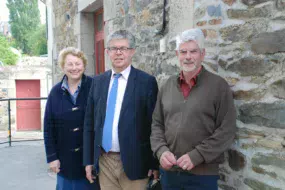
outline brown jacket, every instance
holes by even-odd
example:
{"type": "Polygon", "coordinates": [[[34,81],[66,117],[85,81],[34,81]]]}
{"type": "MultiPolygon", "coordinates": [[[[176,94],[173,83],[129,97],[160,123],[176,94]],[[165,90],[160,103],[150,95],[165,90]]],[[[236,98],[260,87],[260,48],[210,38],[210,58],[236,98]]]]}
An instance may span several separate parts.
{"type": "Polygon", "coordinates": [[[189,172],[202,175],[214,175],[218,174],[218,164],[222,163],[224,159],[223,153],[227,150],[232,143],[235,136],[236,128],[236,114],[231,91],[226,81],[220,77],[203,69],[197,79],[197,83],[193,88],[187,98],[184,98],[178,83],[179,77],[175,76],[170,77],[160,90],[153,115],[151,139],[151,146],[154,153],[159,159],[163,152],[170,151],[178,158],[187,153],[195,167],[189,172]]]}

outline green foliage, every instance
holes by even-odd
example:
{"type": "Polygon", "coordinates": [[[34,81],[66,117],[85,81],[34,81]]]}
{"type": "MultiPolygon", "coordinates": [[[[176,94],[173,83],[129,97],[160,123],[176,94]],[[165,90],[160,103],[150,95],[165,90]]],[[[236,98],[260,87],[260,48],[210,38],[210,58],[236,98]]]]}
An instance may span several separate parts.
{"type": "Polygon", "coordinates": [[[30,49],[30,54],[35,55],[40,55],[47,54],[47,47],[46,30],[46,25],[41,25],[38,29],[31,33],[29,35],[27,39],[28,41],[28,46],[30,49]]]}
{"type": "Polygon", "coordinates": [[[18,56],[11,51],[9,42],[7,40],[4,36],[0,36],[0,61],[4,63],[5,64],[12,65],[16,64],[18,57],[18,56]]]}
{"type": "Polygon", "coordinates": [[[9,19],[10,17],[10,21],[12,36],[14,37],[16,42],[16,46],[22,49],[23,53],[31,54],[30,53],[30,48],[28,45],[28,39],[31,33],[33,33],[38,27],[40,23],[40,13],[38,7],[38,0],[7,0],[7,4],[6,4],[9,10],[10,14],[9,19]]]}

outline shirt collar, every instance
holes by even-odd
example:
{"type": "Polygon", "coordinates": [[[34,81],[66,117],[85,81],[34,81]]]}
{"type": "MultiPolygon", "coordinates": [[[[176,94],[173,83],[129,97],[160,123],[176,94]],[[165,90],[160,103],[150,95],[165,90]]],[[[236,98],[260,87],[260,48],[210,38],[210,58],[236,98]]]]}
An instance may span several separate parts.
{"type": "MultiPolygon", "coordinates": [[[[193,80],[194,82],[194,84],[196,84],[199,77],[199,76],[204,68],[203,67],[202,65],[200,69],[199,69],[197,74],[193,76],[194,77],[190,79],[190,81],[193,80]]],[[[184,77],[182,70],[179,74],[179,80],[180,84],[184,82],[186,83],[186,81],[184,77]]]]}
{"type": "MultiPolygon", "coordinates": [[[[62,82],[61,88],[63,89],[61,90],[69,90],[68,81],[68,79],[66,75],[64,75],[62,82]]],[[[82,81],[81,79],[78,85],[78,89],[80,89],[82,81]]]]}
{"type": "MultiPolygon", "coordinates": [[[[130,74],[131,69],[131,65],[128,66],[128,67],[121,72],[119,73],[121,73],[123,78],[126,80],[128,80],[128,78],[130,74]]],[[[115,73],[115,72],[112,68],[112,74],[111,78],[113,78],[115,73]]]]}

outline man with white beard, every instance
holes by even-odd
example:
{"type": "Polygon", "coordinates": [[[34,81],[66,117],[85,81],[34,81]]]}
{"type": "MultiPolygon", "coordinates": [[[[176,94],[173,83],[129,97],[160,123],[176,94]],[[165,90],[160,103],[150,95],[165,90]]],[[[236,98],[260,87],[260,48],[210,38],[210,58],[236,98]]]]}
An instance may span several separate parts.
{"type": "Polygon", "coordinates": [[[236,114],[231,91],[226,81],[221,77],[207,71],[202,65],[205,56],[204,41],[205,41],[203,33],[200,29],[192,29],[182,32],[176,39],[176,54],[180,63],[181,72],[177,75],[170,77],[162,86],[158,95],[155,109],[153,115],[151,139],[151,146],[155,156],[160,160],[161,183],[164,190],[184,189],[203,190],[218,190],[218,165],[224,161],[224,153],[233,142],[236,130],[236,114]]]}

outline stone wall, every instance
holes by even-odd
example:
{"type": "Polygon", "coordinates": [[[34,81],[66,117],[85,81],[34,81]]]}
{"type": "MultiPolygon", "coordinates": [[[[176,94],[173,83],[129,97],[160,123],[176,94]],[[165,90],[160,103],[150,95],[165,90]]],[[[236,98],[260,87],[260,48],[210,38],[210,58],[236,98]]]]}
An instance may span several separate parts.
{"type": "MultiPolygon", "coordinates": [[[[284,2],[280,1],[234,1],[226,0],[222,1],[196,0],[194,4],[194,26],[202,29],[206,37],[206,58],[203,64],[207,69],[225,78],[233,90],[238,116],[237,125],[239,129],[234,144],[226,155],[228,161],[221,166],[221,172],[220,188],[225,190],[268,189],[285,189],[285,172],[284,168],[285,154],[284,148],[285,126],[285,80],[284,75],[285,71],[284,62],[285,56],[284,49],[285,45],[284,2]]],[[[162,1],[152,1],[116,1],[117,13],[114,18],[106,21],[107,33],[120,29],[128,29],[134,33],[137,39],[137,51],[133,60],[135,66],[156,76],[160,84],[165,79],[179,70],[178,62],[175,56],[175,45],[174,36],[184,28],[180,25],[191,25],[191,20],[183,21],[180,14],[173,14],[181,6],[180,1],[172,1],[167,3],[166,10],[166,29],[162,35],[156,33],[162,26],[162,1]],[[160,52],[160,39],[165,39],[167,43],[166,52],[160,52]],[[175,22],[178,16],[181,20],[179,27],[171,24],[175,22]]],[[[184,2],[190,4],[192,1],[184,2]]]]}
{"type": "Polygon", "coordinates": [[[53,42],[54,40],[53,48],[52,61],[54,65],[53,70],[54,79],[54,83],[55,83],[61,80],[62,76],[63,75],[59,66],[57,63],[58,57],[60,50],[66,47],[72,46],[74,47],[78,47],[78,40],[77,31],[76,31],[78,27],[74,27],[78,25],[77,20],[77,4],[78,6],[77,0],[65,0],[67,1],[59,0],[52,0],[53,12],[53,33],[53,42]]]}
{"type": "MultiPolygon", "coordinates": [[[[14,66],[5,66],[0,68],[0,98],[16,98],[16,80],[40,80],[40,93],[41,97],[47,97],[48,94],[52,86],[52,81],[51,66],[47,66],[47,58],[43,57],[24,57],[14,66]]],[[[0,101],[0,130],[8,130],[8,101],[0,101]]],[[[11,126],[14,131],[16,128],[16,101],[11,101],[11,126]]],[[[46,101],[42,99],[41,104],[41,113],[42,121],[44,114],[44,110],[46,101]]]]}
{"type": "MultiPolygon", "coordinates": [[[[106,35],[107,35],[119,29],[128,29],[134,34],[136,38],[136,42],[137,46],[136,53],[133,59],[133,64],[134,66],[147,72],[154,75],[158,75],[161,71],[160,67],[161,63],[159,55],[159,41],[163,36],[157,32],[162,30],[163,21],[162,23],[163,9],[163,1],[159,0],[132,1],[124,0],[124,1],[116,0],[116,14],[113,14],[113,17],[109,17],[109,20],[105,20],[105,31],[106,35]]],[[[110,62],[108,61],[108,57],[106,57],[107,63],[107,68],[110,68],[110,62]]],[[[104,12],[108,15],[108,13],[104,12]]]]}
{"type": "MultiPolygon", "coordinates": [[[[237,125],[239,130],[230,151],[226,154],[227,162],[221,166],[221,172],[220,189],[229,190],[245,190],[249,189],[272,190],[285,189],[285,140],[285,69],[284,65],[285,55],[285,0],[188,0],[166,1],[166,28],[161,32],[163,24],[163,0],[104,0],[105,36],[118,29],[127,29],[134,33],[137,39],[137,49],[133,61],[134,66],[156,76],[159,83],[179,71],[179,65],[175,53],[175,43],[174,38],[177,33],[192,26],[201,28],[206,36],[206,57],[203,65],[209,70],[225,78],[233,90],[238,116],[237,125]],[[166,41],[166,49],[160,47],[166,41]]],[[[62,24],[58,21],[56,30],[70,23],[70,31],[75,27],[76,13],[73,12],[77,1],[71,0],[56,5],[55,20],[63,20],[62,24]],[[63,19],[66,12],[72,13],[69,22],[63,19]],[[66,10],[68,4],[70,9],[66,10]]],[[[78,36],[72,36],[70,32],[66,34],[70,41],[64,40],[66,29],[62,29],[61,33],[55,34],[55,41],[64,45],[71,42],[75,42],[78,36]]],[[[106,58],[106,68],[110,68],[110,62],[106,58]]]]}
{"type": "Polygon", "coordinates": [[[285,55],[284,47],[285,43],[285,1],[279,0],[228,0],[214,1],[202,0],[200,1],[195,1],[195,26],[202,28],[207,39],[207,58],[205,62],[212,70],[225,78],[231,86],[233,91],[238,114],[237,125],[239,129],[235,142],[227,156],[229,161],[221,166],[221,173],[222,179],[220,185],[221,189],[265,189],[276,190],[285,188],[285,151],[284,147],[285,127],[285,69],[284,65],[285,55]]]}

